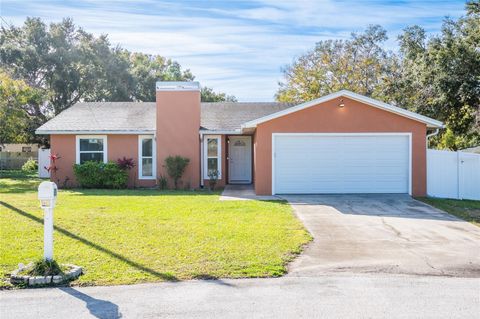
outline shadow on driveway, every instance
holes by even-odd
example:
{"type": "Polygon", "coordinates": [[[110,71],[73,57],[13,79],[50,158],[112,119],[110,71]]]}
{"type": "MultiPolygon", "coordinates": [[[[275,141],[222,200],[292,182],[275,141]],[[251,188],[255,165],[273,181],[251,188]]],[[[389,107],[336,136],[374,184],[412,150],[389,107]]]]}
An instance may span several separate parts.
{"type": "Polygon", "coordinates": [[[94,298],[75,289],[68,287],[61,287],[58,289],[72,296],[85,302],[90,314],[100,319],[115,319],[123,317],[119,311],[119,307],[115,304],[109,301],[94,298]]]}

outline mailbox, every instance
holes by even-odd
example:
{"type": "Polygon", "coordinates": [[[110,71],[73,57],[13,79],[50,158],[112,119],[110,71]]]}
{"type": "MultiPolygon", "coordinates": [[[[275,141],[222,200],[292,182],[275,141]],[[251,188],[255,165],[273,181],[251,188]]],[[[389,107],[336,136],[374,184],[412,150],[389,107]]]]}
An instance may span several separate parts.
{"type": "Polygon", "coordinates": [[[38,190],[38,199],[40,200],[40,204],[41,208],[45,209],[48,208],[53,208],[55,205],[55,203],[57,195],[57,186],[55,183],[51,182],[44,181],[39,185],[38,190]]]}

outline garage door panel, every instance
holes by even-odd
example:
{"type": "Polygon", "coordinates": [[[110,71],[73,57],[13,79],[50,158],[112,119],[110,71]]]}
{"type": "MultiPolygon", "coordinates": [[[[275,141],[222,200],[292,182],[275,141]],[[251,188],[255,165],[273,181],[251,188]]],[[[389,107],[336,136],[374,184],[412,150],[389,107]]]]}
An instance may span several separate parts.
{"type": "Polygon", "coordinates": [[[328,135],[279,135],[274,137],[274,183],[275,193],[281,194],[294,193],[408,193],[409,154],[409,139],[407,135],[361,135],[357,136],[347,135],[332,136],[328,135]]]}

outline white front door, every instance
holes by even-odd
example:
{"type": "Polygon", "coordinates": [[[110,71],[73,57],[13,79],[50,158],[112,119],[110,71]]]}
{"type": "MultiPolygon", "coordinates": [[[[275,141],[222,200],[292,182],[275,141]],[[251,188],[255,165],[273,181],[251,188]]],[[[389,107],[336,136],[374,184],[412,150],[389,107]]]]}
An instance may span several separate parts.
{"type": "Polygon", "coordinates": [[[229,138],[229,183],[251,183],[252,179],[251,150],[251,136],[233,136],[229,138]]]}

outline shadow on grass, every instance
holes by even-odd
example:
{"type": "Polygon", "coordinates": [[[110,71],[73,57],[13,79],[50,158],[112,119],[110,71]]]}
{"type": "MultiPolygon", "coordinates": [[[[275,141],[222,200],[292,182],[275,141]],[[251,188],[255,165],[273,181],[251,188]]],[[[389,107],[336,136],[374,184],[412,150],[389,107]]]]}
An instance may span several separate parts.
{"type": "Polygon", "coordinates": [[[219,195],[220,193],[219,191],[211,192],[204,190],[196,190],[192,191],[180,190],[174,190],[144,189],[120,189],[122,190],[114,189],[93,189],[75,188],[70,190],[81,196],[196,196],[219,195]]]}
{"type": "MultiPolygon", "coordinates": [[[[125,257],[108,249],[90,241],[75,234],[74,234],[67,230],[60,227],[54,225],[54,229],[59,232],[68,237],[78,241],[95,249],[102,252],[107,254],[121,261],[126,263],[131,266],[140,270],[167,281],[179,281],[176,277],[170,274],[158,272],[154,270],[144,266],[125,257]]],[[[19,214],[36,222],[43,224],[44,220],[31,214],[0,200],[0,205],[1,205],[19,214]]]]}
{"type": "Polygon", "coordinates": [[[96,318],[103,319],[110,318],[115,319],[123,317],[119,310],[118,305],[106,300],[97,299],[90,296],[75,289],[68,287],[60,287],[58,289],[76,298],[85,302],[87,308],[92,316],[96,318]]]}

